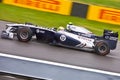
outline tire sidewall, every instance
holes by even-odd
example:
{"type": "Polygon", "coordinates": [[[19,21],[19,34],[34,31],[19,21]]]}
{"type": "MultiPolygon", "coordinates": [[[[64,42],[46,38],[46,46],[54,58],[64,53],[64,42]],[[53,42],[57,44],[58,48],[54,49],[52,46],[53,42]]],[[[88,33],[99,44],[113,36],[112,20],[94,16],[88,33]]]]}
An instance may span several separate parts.
{"type": "Polygon", "coordinates": [[[27,42],[31,40],[32,36],[32,32],[30,28],[26,27],[22,27],[18,29],[17,33],[17,37],[19,41],[23,42],[27,42]],[[20,35],[24,33],[27,33],[26,37],[27,36],[26,38],[22,38],[21,36],[23,35],[20,35]]]}
{"type": "Polygon", "coordinates": [[[108,42],[102,41],[98,41],[95,46],[95,52],[99,55],[104,56],[110,53],[110,49],[108,44],[106,43],[108,42]],[[103,51],[99,48],[102,48],[103,46],[105,50],[103,51]]]}

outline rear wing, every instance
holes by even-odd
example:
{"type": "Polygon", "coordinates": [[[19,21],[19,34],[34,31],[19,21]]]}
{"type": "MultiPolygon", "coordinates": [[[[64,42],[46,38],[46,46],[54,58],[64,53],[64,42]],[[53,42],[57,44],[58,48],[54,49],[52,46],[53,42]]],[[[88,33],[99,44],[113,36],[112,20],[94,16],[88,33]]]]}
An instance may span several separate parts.
{"type": "Polygon", "coordinates": [[[108,43],[108,44],[110,48],[111,49],[115,49],[117,45],[118,39],[118,35],[119,37],[118,32],[114,32],[111,30],[104,30],[103,37],[108,43]]]}

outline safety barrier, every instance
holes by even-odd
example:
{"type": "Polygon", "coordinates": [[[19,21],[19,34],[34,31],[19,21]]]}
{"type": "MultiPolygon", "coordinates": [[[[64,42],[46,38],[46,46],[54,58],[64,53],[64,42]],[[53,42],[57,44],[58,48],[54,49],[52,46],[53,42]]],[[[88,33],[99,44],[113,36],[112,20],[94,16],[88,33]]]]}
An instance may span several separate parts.
{"type": "Polygon", "coordinates": [[[88,10],[87,19],[92,20],[103,22],[114,24],[116,24],[120,25],[120,10],[110,8],[102,7],[98,6],[90,5],[88,10]]]}
{"type": "Polygon", "coordinates": [[[56,13],[64,15],[68,15],[73,16],[85,18],[89,20],[92,20],[108,23],[120,25],[120,10],[109,8],[97,6],[85,4],[74,2],[69,1],[71,0],[2,0],[4,1],[0,0],[0,2],[2,1],[4,3],[13,5],[27,8],[39,10],[49,12],[56,13]]]}
{"type": "Polygon", "coordinates": [[[65,15],[69,15],[69,14],[71,10],[70,10],[72,6],[72,2],[67,0],[3,0],[3,3],[10,4],[17,6],[28,8],[33,9],[44,11],[56,13],[65,15]]]}
{"type": "Polygon", "coordinates": [[[9,4],[22,7],[33,9],[44,11],[56,13],[65,15],[78,16],[84,18],[86,18],[88,7],[89,6],[84,4],[73,2],[72,2],[69,0],[3,0],[3,3],[9,4]]]}

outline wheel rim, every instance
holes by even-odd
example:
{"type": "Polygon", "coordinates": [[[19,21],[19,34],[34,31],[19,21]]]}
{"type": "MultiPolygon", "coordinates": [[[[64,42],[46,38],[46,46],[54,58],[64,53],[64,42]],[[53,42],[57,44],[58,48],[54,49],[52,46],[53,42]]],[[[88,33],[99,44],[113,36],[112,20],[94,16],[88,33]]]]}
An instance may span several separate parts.
{"type": "Polygon", "coordinates": [[[100,53],[105,53],[107,50],[107,46],[105,45],[101,45],[98,50],[99,50],[100,53]]]}
{"type": "Polygon", "coordinates": [[[27,39],[28,38],[28,34],[30,33],[26,32],[20,32],[20,37],[23,39],[27,39]]]}

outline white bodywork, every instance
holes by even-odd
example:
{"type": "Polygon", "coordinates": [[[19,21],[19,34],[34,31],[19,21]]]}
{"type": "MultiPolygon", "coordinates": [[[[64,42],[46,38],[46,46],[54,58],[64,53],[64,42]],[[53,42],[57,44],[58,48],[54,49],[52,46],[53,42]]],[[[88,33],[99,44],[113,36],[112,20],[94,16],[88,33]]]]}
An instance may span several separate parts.
{"type": "Polygon", "coordinates": [[[13,28],[12,27],[8,27],[6,30],[7,35],[8,33],[8,38],[13,39],[14,37],[14,33],[13,33],[9,31],[13,28]]]}
{"type": "MultiPolygon", "coordinates": [[[[79,41],[81,43],[75,46],[78,47],[80,47],[93,48],[94,44],[94,39],[89,38],[77,35],[63,30],[57,32],[64,34],[62,35],[66,35],[61,37],[61,38],[66,36],[68,36],[79,41]]],[[[91,34],[90,33],[92,34],[92,32],[91,32],[85,28],[84,27],[80,27],[72,25],[68,27],[73,31],[78,32],[79,32],[87,34],[91,34]]],[[[43,27],[36,27],[32,25],[18,24],[8,24],[6,25],[13,26],[17,26],[15,25],[19,26],[17,25],[22,26],[27,26],[34,27],[39,29],[40,28],[41,29],[43,27]]],[[[14,35],[14,33],[10,32],[10,31],[12,27],[8,27],[6,30],[6,33],[9,33],[9,38],[12,39],[13,39],[14,35]]],[[[47,29],[47,28],[43,28],[46,29],[47,29]]],[[[50,29],[48,29],[48,30],[49,30],[50,29]]],[[[61,39],[61,40],[62,40],[63,39],[61,39]]],[[[63,40],[64,42],[64,39],[63,40]]]]}
{"type": "Polygon", "coordinates": [[[94,39],[89,38],[81,36],[71,33],[64,31],[58,31],[58,32],[70,37],[79,41],[80,41],[81,44],[76,45],[76,47],[80,47],[84,45],[84,47],[88,48],[92,48],[94,45],[94,39]]]}
{"type": "Polygon", "coordinates": [[[88,34],[92,34],[92,32],[83,27],[79,27],[74,25],[67,25],[67,29],[70,29],[72,31],[84,33],[88,34]]]}

